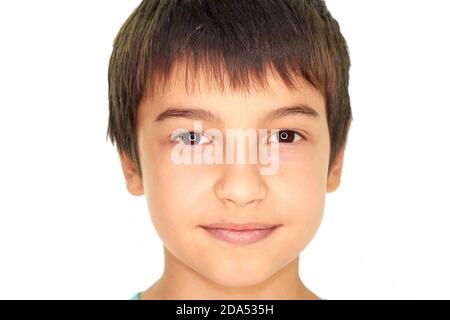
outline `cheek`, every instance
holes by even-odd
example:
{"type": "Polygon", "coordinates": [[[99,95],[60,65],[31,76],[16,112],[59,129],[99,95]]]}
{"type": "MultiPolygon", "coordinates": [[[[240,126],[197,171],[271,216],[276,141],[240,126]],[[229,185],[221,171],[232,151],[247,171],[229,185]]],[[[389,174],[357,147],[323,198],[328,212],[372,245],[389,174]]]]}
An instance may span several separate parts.
{"type": "Polygon", "coordinates": [[[305,154],[281,154],[280,168],[278,173],[273,179],[271,183],[271,189],[278,207],[280,213],[286,226],[286,236],[290,239],[286,243],[303,248],[312,239],[320,224],[323,214],[326,190],[326,170],[327,162],[316,153],[310,152],[305,154]]]}
{"type": "Polygon", "coordinates": [[[169,152],[164,152],[160,149],[150,153],[147,157],[143,155],[143,161],[142,166],[145,167],[145,173],[144,182],[148,208],[154,225],[161,238],[166,242],[179,237],[193,229],[199,221],[199,204],[205,201],[207,196],[208,177],[211,177],[207,173],[208,168],[201,165],[187,165],[185,164],[177,165],[171,162],[169,152]]]}
{"type": "Polygon", "coordinates": [[[211,192],[207,192],[210,185],[208,178],[212,176],[206,173],[208,169],[200,165],[193,165],[189,166],[183,165],[177,166],[170,163],[161,162],[157,169],[153,171],[150,179],[146,180],[149,186],[149,192],[146,193],[148,206],[154,227],[165,246],[171,253],[190,266],[193,260],[191,259],[204,261],[209,259],[210,255],[208,250],[202,250],[200,244],[193,239],[199,233],[197,225],[202,221],[202,214],[206,206],[201,204],[207,203],[211,192]]]}

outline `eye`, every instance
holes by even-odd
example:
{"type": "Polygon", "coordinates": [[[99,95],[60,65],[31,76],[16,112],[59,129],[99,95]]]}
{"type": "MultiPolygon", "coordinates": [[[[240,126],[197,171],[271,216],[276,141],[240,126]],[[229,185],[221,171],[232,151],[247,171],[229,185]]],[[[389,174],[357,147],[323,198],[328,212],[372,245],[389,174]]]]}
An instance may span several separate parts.
{"type": "Polygon", "coordinates": [[[206,137],[206,135],[202,135],[202,133],[195,132],[191,131],[192,132],[186,132],[178,135],[174,137],[174,141],[180,141],[184,144],[187,145],[209,144],[212,140],[208,138],[203,138],[202,140],[202,137],[206,137]]]}
{"type": "Polygon", "coordinates": [[[269,142],[288,143],[292,143],[304,138],[304,136],[298,132],[293,130],[289,130],[285,129],[286,130],[279,130],[270,136],[272,137],[269,138],[269,142]],[[278,140],[276,141],[271,140],[273,136],[274,137],[278,140]]]}

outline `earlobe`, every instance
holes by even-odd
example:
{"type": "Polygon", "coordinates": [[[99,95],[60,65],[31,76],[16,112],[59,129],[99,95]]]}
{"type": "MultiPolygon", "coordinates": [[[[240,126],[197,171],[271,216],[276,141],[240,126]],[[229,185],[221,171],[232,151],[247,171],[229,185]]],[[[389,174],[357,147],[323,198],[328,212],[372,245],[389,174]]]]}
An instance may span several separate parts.
{"type": "Polygon", "coordinates": [[[119,154],[122,169],[126,183],[127,189],[132,195],[139,196],[144,194],[142,178],[139,175],[133,163],[128,156],[124,152],[119,154]]]}

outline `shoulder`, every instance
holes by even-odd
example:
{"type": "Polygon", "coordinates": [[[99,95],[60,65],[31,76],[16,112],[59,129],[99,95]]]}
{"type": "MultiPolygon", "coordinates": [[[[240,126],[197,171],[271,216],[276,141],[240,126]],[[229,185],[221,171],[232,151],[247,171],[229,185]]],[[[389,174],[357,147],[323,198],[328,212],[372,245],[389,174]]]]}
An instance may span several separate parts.
{"type": "Polygon", "coordinates": [[[140,300],[140,296],[141,292],[138,292],[132,296],[130,300],[140,300]]]}

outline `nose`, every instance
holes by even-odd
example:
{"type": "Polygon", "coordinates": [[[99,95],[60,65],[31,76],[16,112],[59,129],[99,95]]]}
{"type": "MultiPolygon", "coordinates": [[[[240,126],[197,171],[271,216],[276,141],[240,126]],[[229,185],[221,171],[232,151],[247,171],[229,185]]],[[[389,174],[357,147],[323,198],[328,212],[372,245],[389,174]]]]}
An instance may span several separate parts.
{"type": "Polygon", "coordinates": [[[227,205],[230,205],[238,207],[244,207],[248,205],[257,203],[266,198],[268,190],[267,185],[260,173],[259,166],[256,164],[225,164],[223,168],[223,173],[216,186],[216,194],[219,199],[227,205]]]}

